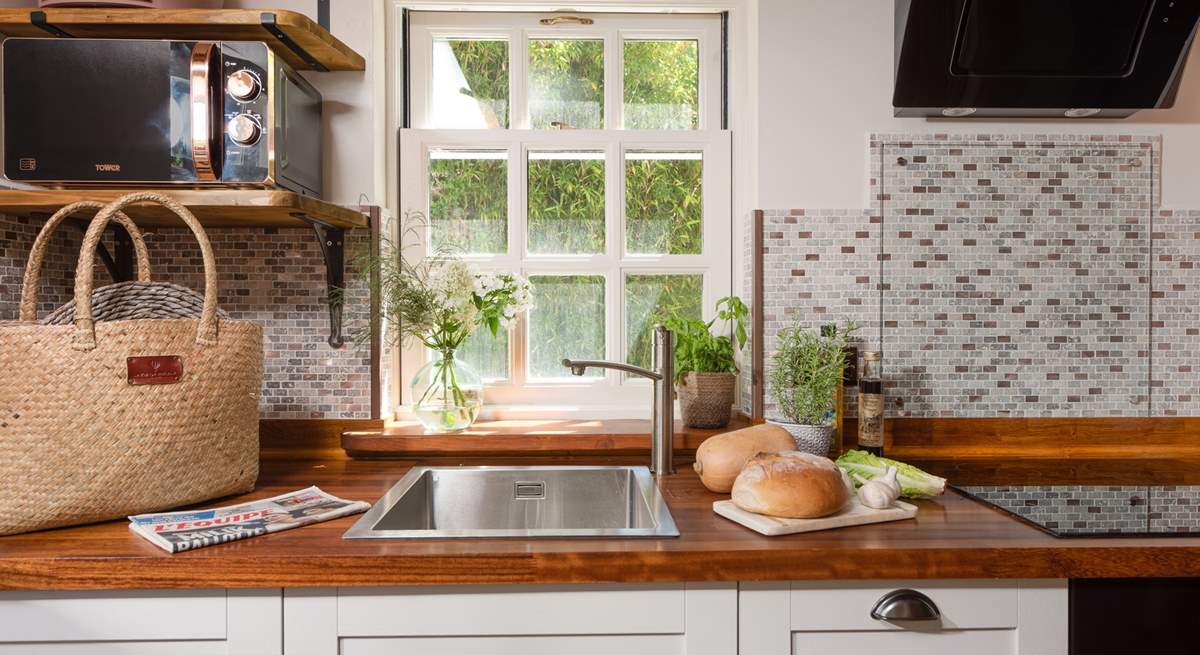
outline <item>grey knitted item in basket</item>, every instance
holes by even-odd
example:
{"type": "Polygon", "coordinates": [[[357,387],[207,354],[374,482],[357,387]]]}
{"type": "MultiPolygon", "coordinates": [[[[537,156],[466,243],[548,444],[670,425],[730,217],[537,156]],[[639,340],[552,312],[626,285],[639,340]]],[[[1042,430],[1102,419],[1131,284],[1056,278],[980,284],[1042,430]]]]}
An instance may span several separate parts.
{"type": "MultiPolygon", "coordinates": [[[[141,319],[195,319],[200,317],[204,300],[203,295],[185,287],[169,283],[129,281],[110,285],[96,289],[92,294],[93,317],[96,322],[141,319]]],[[[75,302],[71,301],[56,309],[39,322],[45,325],[68,325],[75,321],[75,302]]],[[[217,309],[217,317],[222,320],[230,320],[226,311],[217,309]]]]}

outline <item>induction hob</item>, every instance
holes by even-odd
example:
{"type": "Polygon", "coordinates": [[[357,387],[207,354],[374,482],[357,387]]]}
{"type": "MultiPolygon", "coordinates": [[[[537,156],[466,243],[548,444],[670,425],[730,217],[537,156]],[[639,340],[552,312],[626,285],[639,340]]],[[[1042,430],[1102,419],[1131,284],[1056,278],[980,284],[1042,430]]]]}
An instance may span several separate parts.
{"type": "Polygon", "coordinates": [[[964,486],[955,488],[977,501],[1003,511],[1058,537],[1135,537],[1200,536],[1200,486],[1136,486],[1080,485],[1022,486],[964,486]]]}

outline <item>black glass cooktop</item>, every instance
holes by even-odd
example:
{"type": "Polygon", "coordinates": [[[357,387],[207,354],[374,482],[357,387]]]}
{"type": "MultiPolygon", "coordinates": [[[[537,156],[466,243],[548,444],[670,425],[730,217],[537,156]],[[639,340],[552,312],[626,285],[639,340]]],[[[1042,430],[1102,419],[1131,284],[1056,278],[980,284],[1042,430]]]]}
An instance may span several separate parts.
{"type": "Polygon", "coordinates": [[[1184,536],[1200,536],[1200,486],[968,486],[956,488],[977,501],[1004,511],[1057,537],[1184,536]]]}

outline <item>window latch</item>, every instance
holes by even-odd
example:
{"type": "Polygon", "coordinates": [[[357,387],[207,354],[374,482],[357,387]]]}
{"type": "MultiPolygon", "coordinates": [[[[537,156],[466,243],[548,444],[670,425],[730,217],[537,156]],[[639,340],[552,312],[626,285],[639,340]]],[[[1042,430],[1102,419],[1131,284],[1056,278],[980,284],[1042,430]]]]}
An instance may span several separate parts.
{"type": "Polygon", "coordinates": [[[568,16],[558,16],[540,19],[540,24],[550,26],[565,23],[573,23],[581,25],[590,25],[594,24],[594,20],[586,17],[574,16],[566,15],[568,16]]]}

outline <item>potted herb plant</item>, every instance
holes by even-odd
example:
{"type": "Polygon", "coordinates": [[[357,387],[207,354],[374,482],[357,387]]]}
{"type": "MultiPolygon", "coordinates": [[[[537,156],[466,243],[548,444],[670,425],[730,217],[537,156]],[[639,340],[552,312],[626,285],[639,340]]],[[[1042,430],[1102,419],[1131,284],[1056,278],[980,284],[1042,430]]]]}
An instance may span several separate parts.
{"type": "Polygon", "coordinates": [[[493,337],[513,326],[518,316],[532,307],[532,287],[524,277],[511,273],[481,272],[444,249],[430,253],[416,247],[423,243],[417,236],[424,227],[424,217],[416,212],[406,215],[399,248],[387,247],[387,254],[363,257],[358,263],[360,269],[378,271],[373,290],[380,296],[387,345],[395,347],[414,339],[429,350],[432,358],[413,376],[411,410],[428,432],[456,432],[470,427],[478,416],[483,400],[483,381],[474,368],[456,356],[456,352],[477,328],[485,326],[493,337]]]}
{"type": "Polygon", "coordinates": [[[683,422],[686,426],[701,428],[720,428],[729,424],[736,386],[735,339],[739,350],[744,346],[747,339],[745,320],[748,315],[748,308],[737,296],[721,298],[716,304],[717,315],[711,321],[674,319],[667,321],[666,326],[675,332],[675,347],[676,393],[679,400],[683,422]],[[729,332],[732,327],[732,338],[727,334],[713,335],[712,326],[722,320],[722,332],[729,332]]]}
{"type": "Polygon", "coordinates": [[[855,325],[848,321],[844,328],[831,330],[824,335],[796,324],[779,332],[778,348],[773,356],[769,379],[769,391],[782,417],[767,420],[786,429],[795,437],[798,450],[826,456],[832,443],[833,431],[834,404],[838,387],[842,383],[843,371],[848,362],[847,346],[855,325]]]}

